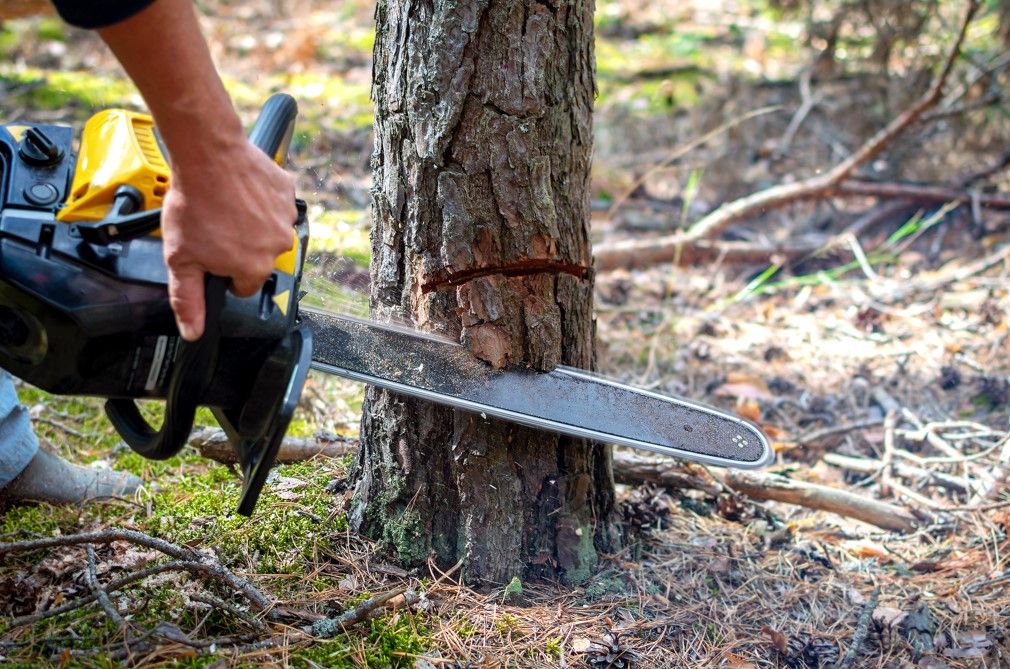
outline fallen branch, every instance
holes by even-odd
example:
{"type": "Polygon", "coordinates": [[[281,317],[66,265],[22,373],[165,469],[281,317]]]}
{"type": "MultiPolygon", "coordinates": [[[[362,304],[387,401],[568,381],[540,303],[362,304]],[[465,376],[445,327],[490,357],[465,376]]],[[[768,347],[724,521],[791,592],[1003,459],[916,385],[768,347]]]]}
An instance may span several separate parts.
{"type": "Polygon", "coordinates": [[[852,154],[825,174],[809,178],[798,182],[776,186],[725,204],[696,223],[688,232],[690,238],[714,237],[731,224],[754,213],[782,206],[800,199],[822,196],[843,182],[858,168],[875,158],[898,136],[941,100],[944,87],[960,51],[969,26],[980,6],[979,0],[971,0],[957,37],[939,74],[930,88],[917,102],[896,117],[852,154]]]}
{"type": "Polygon", "coordinates": [[[731,265],[763,264],[774,258],[785,262],[794,261],[812,254],[822,248],[824,244],[785,243],[769,244],[701,239],[687,240],[682,233],[653,239],[627,239],[603,244],[594,248],[595,261],[594,266],[597,271],[608,271],[620,268],[642,267],[673,261],[679,266],[698,266],[718,261],[731,265]],[[671,239],[679,240],[672,244],[671,239]]]}
{"type": "MultiPolygon", "coordinates": [[[[320,438],[309,438],[285,437],[278,451],[275,461],[281,464],[305,461],[317,456],[330,457],[339,457],[356,453],[358,449],[357,441],[349,439],[331,440],[320,438]]],[[[238,462],[238,458],[223,429],[205,428],[193,433],[189,442],[202,456],[224,464],[233,464],[238,462]]]]}
{"type": "Polygon", "coordinates": [[[858,519],[889,531],[912,532],[923,521],[907,509],[861,496],[847,491],[816,484],[794,480],[780,475],[760,472],[729,471],[724,478],[727,485],[752,499],[784,502],[814,509],[827,511],[858,519]]]}
{"type": "Polygon", "coordinates": [[[831,196],[860,196],[884,198],[899,198],[921,202],[942,203],[976,204],[983,208],[1004,210],[1010,208],[1010,195],[997,193],[993,194],[977,193],[953,187],[887,182],[873,182],[857,180],[845,180],[827,193],[831,196]]]}
{"type": "MultiPolygon", "coordinates": [[[[923,479],[956,493],[963,494],[968,494],[972,491],[969,482],[960,477],[907,464],[896,460],[892,465],[895,475],[905,478],[923,479]]],[[[850,471],[866,474],[873,474],[879,471],[884,465],[882,460],[853,457],[831,453],[824,455],[823,459],[827,464],[850,471]]]]}
{"type": "MultiPolygon", "coordinates": [[[[10,628],[14,628],[32,624],[53,617],[76,610],[97,600],[99,594],[92,592],[57,607],[11,619],[8,624],[10,628]]],[[[174,561],[133,573],[111,582],[105,586],[104,590],[108,593],[116,592],[129,585],[155,575],[170,571],[183,571],[195,568],[198,563],[185,561],[174,561]]]]}
{"type": "Polygon", "coordinates": [[[97,572],[94,545],[90,543],[86,544],[87,568],[85,571],[85,584],[92,590],[104,612],[115,625],[125,632],[128,632],[126,621],[119,613],[111,601],[106,590],[99,585],[97,578],[97,572]]]}
{"type": "Polygon", "coordinates": [[[826,173],[793,183],[778,185],[724,204],[694,224],[688,231],[650,240],[625,241],[619,248],[621,256],[611,255],[617,252],[602,246],[597,252],[597,268],[602,271],[619,266],[618,258],[637,266],[644,266],[646,256],[654,263],[671,261],[677,258],[681,249],[699,240],[715,237],[732,224],[750,216],[802,200],[818,199],[841,193],[843,184],[857,169],[877,156],[897,137],[940,102],[944,87],[960,51],[969,25],[980,6],[979,0],[971,0],[957,37],[938,75],[929,89],[918,101],[895,118],[848,157],[826,173]]]}
{"type": "Polygon", "coordinates": [[[797,445],[809,445],[820,441],[828,437],[847,433],[851,431],[855,431],[878,426],[882,424],[883,419],[877,418],[873,418],[865,420],[830,426],[814,430],[800,436],[797,440],[797,445]]]}
{"type": "Polygon", "coordinates": [[[644,482],[649,482],[670,489],[691,489],[703,491],[709,494],[715,495],[723,492],[722,486],[716,482],[678,470],[666,463],[657,460],[639,456],[623,451],[614,451],[614,473],[615,481],[627,484],[636,484],[644,482]]]}
{"type": "Polygon", "coordinates": [[[360,604],[336,617],[320,620],[313,623],[309,631],[315,637],[332,637],[346,628],[369,618],[382,607],[403,594],[405,603],[409,605],[417,601],[416,593],[408,592],[407,588],[401,587],[379,596],[370,598],[360,604]]]}
{"type": "Polygon", "coordinates": [[[626,483],[650,482],[673,489],[698,489],[713,495],[722,492],[736,492],[756,500],[778,501],[814,509],[827,511],[858,519],[888,530],[904,532],[912,531],[924,521],[907,509],[838,489],[791,479],[779,475],[762,472],[730,470],[718,480],[711,481],[673,470],[668,462],[616,452],[614,462],[614,480],[626,483]]]}
{"type": "MultiPolygon", "coordinates": [[[[157,550],[180,561],[178,565],[184,565],[187,570],[219,581],[242,594],[256,610],[262,612],[270,619],[277,617],[273,601],[247,581],[237,576],[225,567],[211,558],[194,550],[133,530],[118,528],[111,528],[106,530],[15,542],[0,543],[0,555],[63,546],[69,546],[85,544],[106,544],[118,541],[125,541],[157,550]]],[[[96,592],[89,596],[92,602],[100,596],[96,592]]],[[[110,585],[103,589],[107,592],[112,589],[110,585]]]]}

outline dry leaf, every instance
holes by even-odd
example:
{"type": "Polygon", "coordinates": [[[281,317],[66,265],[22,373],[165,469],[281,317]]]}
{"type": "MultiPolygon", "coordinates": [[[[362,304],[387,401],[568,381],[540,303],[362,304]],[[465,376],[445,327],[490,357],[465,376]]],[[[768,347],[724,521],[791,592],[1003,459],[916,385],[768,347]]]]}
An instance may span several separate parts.
{"type": "Polygon", "coordinates": [[[888,560],[891,558],[883,546],[867,540],[852,540],[843,542],[842,547],[849,553],[855,557],[862,559],[875,558],[888,560]]]}
{"type": "Polygon", "coordinates": [[[748,382],[727,382],[715,389],[713,394],[718,397],[727,397],[756,400],[760,399],[767,400],[772,399],[772,395],[763,384],[758,385],[748,382]]]}
{"type": "Polygon", "coordinates": [[[901,609],[885,606],[879,606],[874,609],[872,616],[873,621],[886,628],[892,629],[897,627],[907,617],[907,613],[901,609]]]}
{"type": "Polygon", "coordinates": [[[726,666],[730,669],[756,669],[757,665],[747,661],[740,657],[731,653],[727,653],[725,657],[727,662],[726,666]]]}
{"type": "Polygon", "coordinates": [[[946,648],[942,651],[944,656],[957,659],[968,658],[977,658],[985,656],[994,642],[988,637],[984,631],[979,630],[961,631],[956,636],[956,642],[961,647],[953,648],[946,648]]]}
{"type": "Polygon", "coordinates": [[[761,408],[757,401],[750,399],[743,399],[738,402],[736,409],[737,414],[742,417],[753,422],[758,422],[761,416],[761,408]]]}
{"type": "Polygon", "coordinates": [[[786,433],[781,429],[772,425],[764,424],[762,428],[767,436],[772,439],[782,439],[786,433]]]}
{"type": "Polygon", "coordinates": [[[592,643],[590,639],[583,637],[578,637],[572,641],[572,651],[578,653],[585,653],[589,651],[592,645],[592,643]]]}
{"type": "Polygon", "coordinates": [[[786,637],[781,633],[767,626],[763,626],[761,632],[768,636],[773,647],[779,652],[784,654],[788,652],[788,642],[786,637]]]}

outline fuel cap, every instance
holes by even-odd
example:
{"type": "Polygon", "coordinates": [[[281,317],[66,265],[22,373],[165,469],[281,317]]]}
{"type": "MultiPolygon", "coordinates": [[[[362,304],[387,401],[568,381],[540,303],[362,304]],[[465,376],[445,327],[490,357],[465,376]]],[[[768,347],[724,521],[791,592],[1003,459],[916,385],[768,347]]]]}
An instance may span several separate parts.
{"type": "Polygon", "coordinates": [[[63,149],[49,138],[44,131],[37,127],[28,129],[18,148],[20,158],[29,164],[41,167],[52,166],[61,161],[64,155],[63,149]]]}

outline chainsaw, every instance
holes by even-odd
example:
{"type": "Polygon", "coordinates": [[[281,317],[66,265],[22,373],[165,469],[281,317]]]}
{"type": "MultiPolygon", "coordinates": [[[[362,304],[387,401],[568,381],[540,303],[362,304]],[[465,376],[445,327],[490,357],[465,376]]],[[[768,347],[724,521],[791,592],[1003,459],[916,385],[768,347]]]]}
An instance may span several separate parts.
{"type": "MultiPolygon", "coordinates": [[[[88,119],[76,156],[72,128],[45,124],[0,125],[0,368],[51,393],[102,397],[110,423],[133,450],[150,459],[172,458],[187,443],[199,406],[209,407],[239,457],[244,482],[237,512],[251,515],[311,369],[534,428],[720,466],[755,468],[769,463],[773,455],[766,437],[752,423],[703,404],[651,392],[567,366],[544,372],[525,368],[493,369],[455,342],[400,326],[364,320],[300,304],[309,233],[305,202],[298,201],[292,249],[276,259],[274,270],[257,295],[240,299],[229,292],[226,278],[207,277],[205,334],[195,343],[181,340],[170,307],[160,231],[160,206],[169,186],[171,168],[151,116],[126,110],[105,110],[88,119]],[[137,400],[163,400],[164,415],[159,428],[153,427],[137,400]]],[[[250,140],[279,163],[285,160],[298,108],[292,97],[277,93],[266,102],[250,134],[250,140]]]]}

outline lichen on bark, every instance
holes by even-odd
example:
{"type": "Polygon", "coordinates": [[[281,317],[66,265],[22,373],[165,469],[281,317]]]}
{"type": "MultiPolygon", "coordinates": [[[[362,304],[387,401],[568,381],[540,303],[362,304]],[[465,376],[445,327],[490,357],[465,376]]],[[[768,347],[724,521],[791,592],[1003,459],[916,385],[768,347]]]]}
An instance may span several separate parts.
{"type": "MultiPolygon", "coordinates": [[[[561,364],[592,368],[594,354],[588,196],[593,94],[592,1],[535,0],[379,0],[373,81],[376,127],[373,160],[372,311],[376,317],[393,317],[458,339],[493,366],[528,365],[542,370],[561,364]]],[[[390,544],[420,542],[400,557],[417,565],[430,555],[445,569],[462,559],[465,579],[506,584],[514,577],[560,577],[575,581],[586,578],[595,566],[598,552],[616,548],[610,448],[486,419],[369,388],[362,417],[362,446],[355,470],[356,492],[349,520],[355,528],[390,544]]]]}

